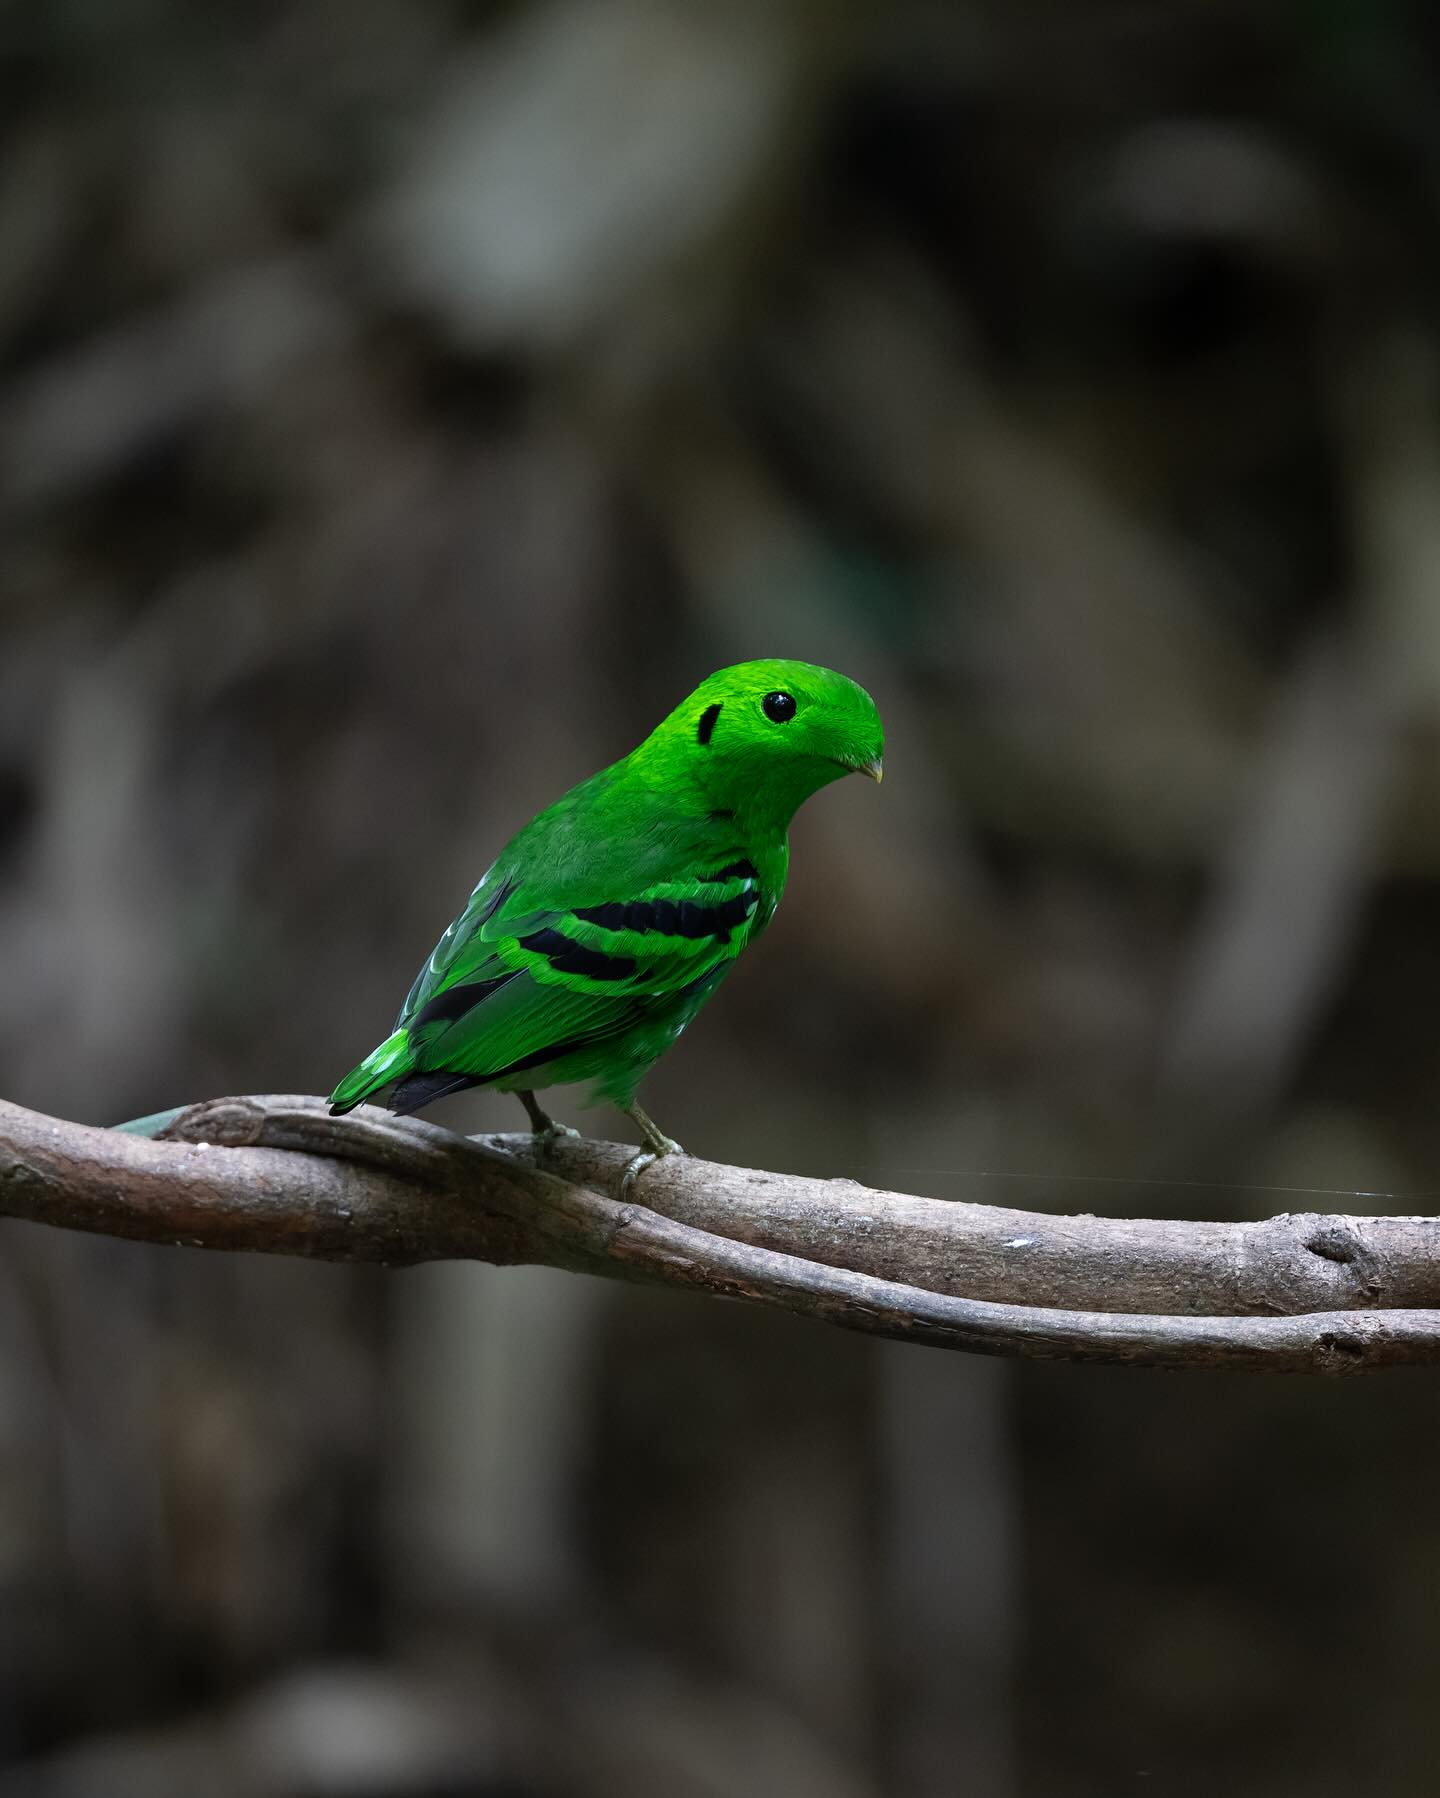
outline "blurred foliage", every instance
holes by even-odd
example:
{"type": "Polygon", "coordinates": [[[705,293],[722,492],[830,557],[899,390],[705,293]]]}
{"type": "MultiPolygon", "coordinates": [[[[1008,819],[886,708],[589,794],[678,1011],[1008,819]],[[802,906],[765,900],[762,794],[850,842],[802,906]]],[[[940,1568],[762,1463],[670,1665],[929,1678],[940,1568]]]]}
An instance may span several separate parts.
{"type": "MultiPolygon", "coordinates": [[[[1428,1210],[1436,1187],[1440,688],[1439,19],[1402,2],[714,0],[350,0],[253,7],[63,0],[0,15],[0,1093],[43,1110],[105,1122],[222,1091],[322,1090],[382,1033],[415,967],[503,837],[568,784],[626,749],[710,667],[764,653],[839,665],[878,694],[890,736],[884,792],[830,791],[798,821],[792,888],[771,932],[647,1089],[658,1117],[700,1153],[935,1192],[984,1167],[1002,1198],[1079,1209],[1257,1216],[1284,1206],[1428,1210]]],[[[722,1306],[469,1267],[392,1275],[163,1253],[7,1228],[0,1324],[0,1798],[600,1795],[1111,1798],[1115,1792],[1429,1796],[1440,1777],[1433,1432],[1420,1379],[1350,1389],[991,1365],[855,1341],[722,1306]]],[[[520,1122],[510,1103],[480,1096],[440,1113],[469,1128],[520,1122]]]]}

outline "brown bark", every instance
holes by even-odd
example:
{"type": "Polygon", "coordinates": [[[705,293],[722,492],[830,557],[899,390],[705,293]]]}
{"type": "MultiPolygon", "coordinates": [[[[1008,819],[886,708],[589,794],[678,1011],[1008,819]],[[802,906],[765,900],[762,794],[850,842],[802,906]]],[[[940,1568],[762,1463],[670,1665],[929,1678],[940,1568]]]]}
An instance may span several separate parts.
{"type": "Polygon", "coordinates": [[[0,1102],[0,1215],[154,1242],[397,1264],[452,1258],[534,1263],[685,1286],[779,1306],[855,1329],[976,1352],[1139,1364],[1335,1372],[1440,1360],[1440,1219],[1289,1215],[1247,1225],[1068,1217],[880,1192],[859,1186],[672,1158],[644,1173],[632,1204],[608,1196],[631,1151],[617,1144],[561,1140],[537,1168],[530,1137],[462,1138],[437,1126],[367,1108],[335,1120],[318,1099],[277,1097],[218,1100],[176,1112],[157,1138],[61,1122],[0,1102]]]}

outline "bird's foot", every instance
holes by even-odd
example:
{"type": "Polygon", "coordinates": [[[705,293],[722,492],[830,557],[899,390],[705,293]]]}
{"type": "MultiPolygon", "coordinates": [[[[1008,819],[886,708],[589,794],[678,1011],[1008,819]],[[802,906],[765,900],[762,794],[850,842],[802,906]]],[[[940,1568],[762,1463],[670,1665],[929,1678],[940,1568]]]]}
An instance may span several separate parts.
{"type": "Polygon", "coordinates": [[[619,1185],[619,1197],[622,1202],[627,1202],[632,1198],[634,1186],[640,1175],[669,1152],[681,1152],[678,1145],[672,1144],[670,1151],[647,1148],[640,1150],[627,1164],[622,1174],[619,1185]]]}
{"type": "Polygon", "coordinates": [[[521,1090],[517,1093],[531,1121],[534,1150],[537,1162],[543,1161],[556,1142],[563,1138],[580,1139],[581,1132],[554,1119],[537,1103],[533,1091],[521,1090]]]}
{"type": "Polygon", "coordinates": [[[552,1119],[545,1125],[533,1131],[532,1136],[537,1158],[543,1159],[557,1142],[563,1139],[581,1140],[582,1133],[577,1129],[552,1119]]]}
{"type": "Polygon", "coordinates": [[[654,1163],[668,1155],[686,1153],[681,1145],[663,1133],[643,1109],[636,1105],[629,1108],[626,1113],[640,1129],[644,1146],[627,1164],[620,1181],[619,1194],[622,1201],[628,1201],[637,1178],[654,1163]]]}

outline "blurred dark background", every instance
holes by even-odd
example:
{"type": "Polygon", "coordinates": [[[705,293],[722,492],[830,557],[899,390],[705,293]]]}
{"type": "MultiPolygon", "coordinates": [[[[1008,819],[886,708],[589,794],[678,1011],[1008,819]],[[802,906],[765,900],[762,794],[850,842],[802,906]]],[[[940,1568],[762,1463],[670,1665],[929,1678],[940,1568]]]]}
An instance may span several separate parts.
{"type": "MultiPolygon", "coordinates": [[[[778,653],[836,665],[873,689],[888,723],[887,783],[828,790],[798,820],[791,890],[774,927],[645,1091],[659,1119],[700,1154],[944,1195],[982,1168],[997,1199],[1079,1210],[1245,1218],[1287,1209],[1434,1210],[1440,1077],[1440,15],[1396,0],[969,1],[291,0],[285,5],[63,0],[0,12],[0,1094],[97,1123],[229,1091],[323,1091],[383,1034],[415,968],[504,837],[570,783],[626,750],[713,666],[778,653]]],[[[1347,1385],[989,1364],[557,1274],[451,1266],[394,1274],[140,1248],[6,1225],[0,1262],[0,1798],[1113,1798],[1114,1793],[1431,1796],[1440,1786],[1436,1386],[1421,1374],[1347,1385]]],[[[519,1125],[514,1101],[472,1096],[436,1112],[461,1128],[519,1125]]]]}

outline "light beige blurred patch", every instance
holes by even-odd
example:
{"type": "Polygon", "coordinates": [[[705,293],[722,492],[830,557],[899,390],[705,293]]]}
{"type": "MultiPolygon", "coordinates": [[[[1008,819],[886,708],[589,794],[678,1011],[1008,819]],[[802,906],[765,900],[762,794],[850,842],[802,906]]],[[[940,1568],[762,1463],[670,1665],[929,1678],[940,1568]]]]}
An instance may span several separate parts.
{"type": "Polygon", "coordinates": [[[467,335],[555,346],[575,339],[623,304],[629,294],[712,233],[762,176],[783,127],[796,72],[785,7],[682,7],[665,0],[570,0],[525,13],[457,70],[382,206],[380,230],[403,281],[467,335]]]}

